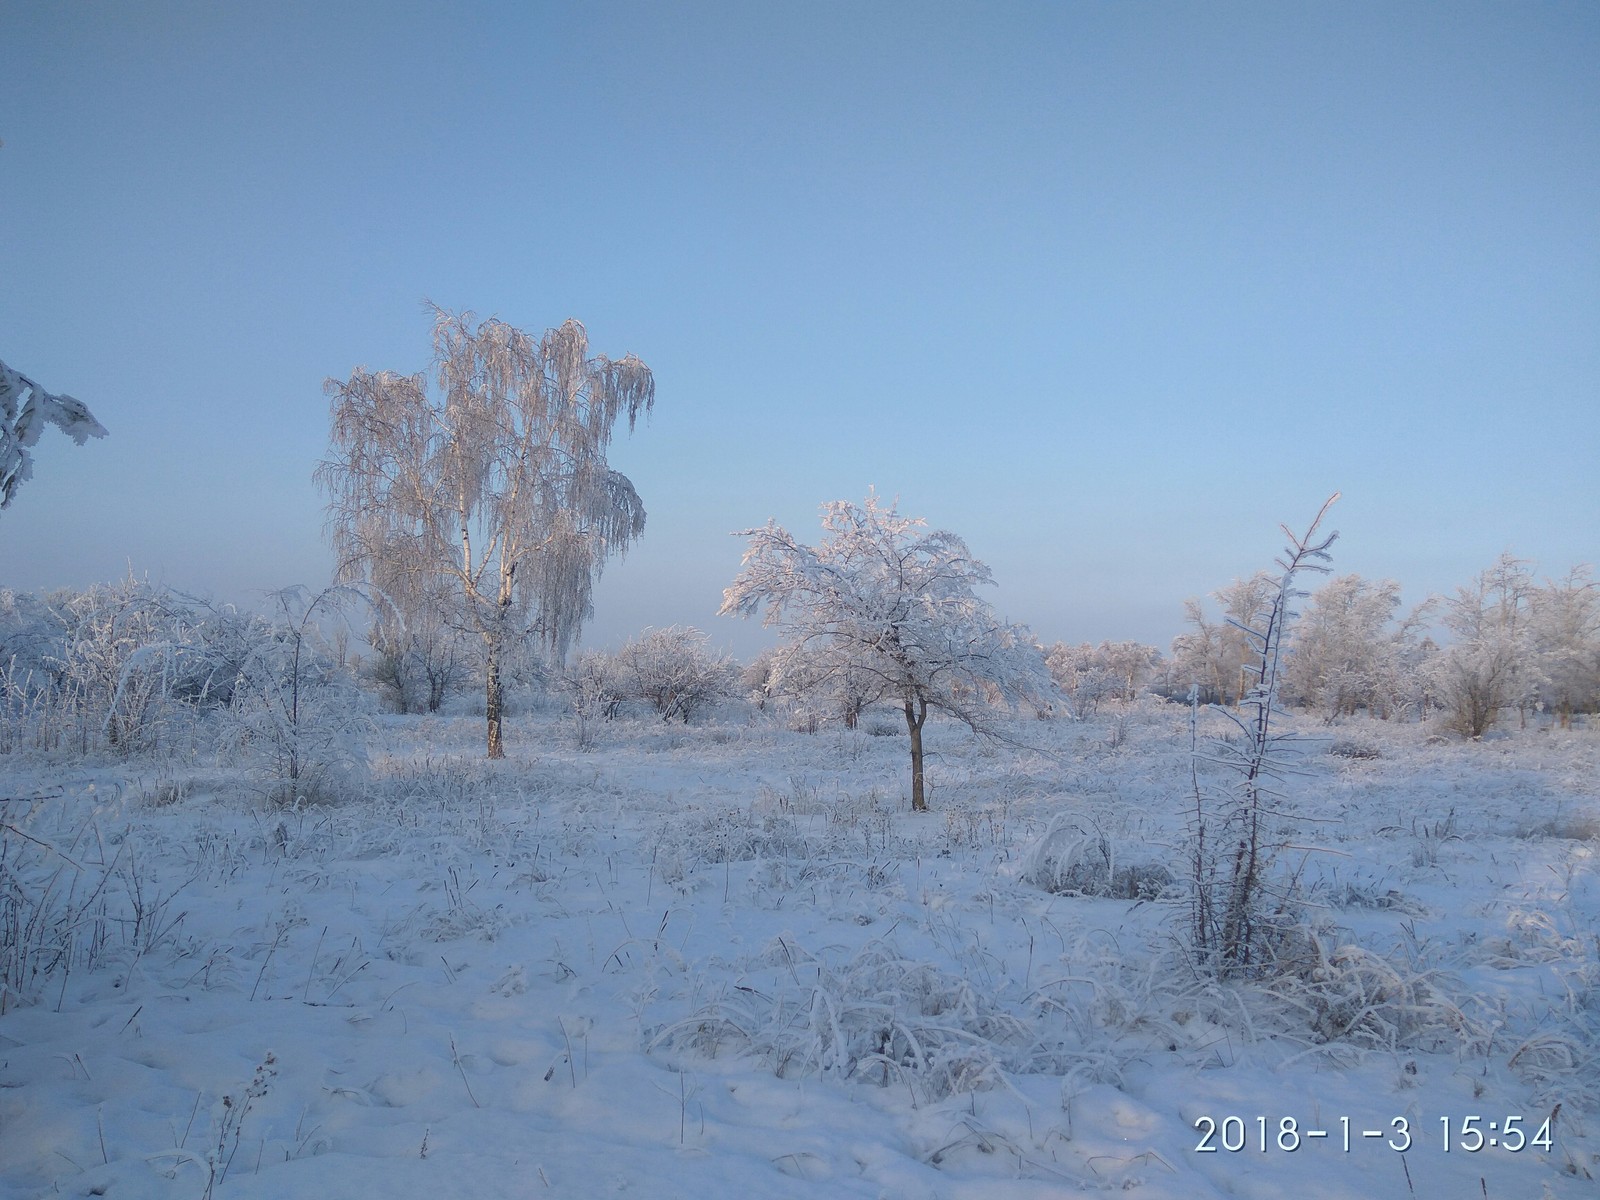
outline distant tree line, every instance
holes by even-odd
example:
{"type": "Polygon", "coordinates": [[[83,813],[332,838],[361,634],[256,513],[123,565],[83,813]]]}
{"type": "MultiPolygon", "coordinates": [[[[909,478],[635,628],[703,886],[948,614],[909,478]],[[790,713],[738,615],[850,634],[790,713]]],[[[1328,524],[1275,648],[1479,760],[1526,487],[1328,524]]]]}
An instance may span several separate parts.
{"type": "MultiPolygon", "coordinates": [[[[1585,565],[1558,579],[1537,580],[1529,562],[1505,554],[1465,586],[1402,613],[1399,584],[1350,574],[1333,577],[1309,597],[1291,630],[1284,658],[1281,701],[1332,721],[1360,714],[1388,720],[1438,719],[1465,736],[1479,737],[1510,711],[1523,726],[1534,713],[1547,713],[1565,727],[1574,716],[1600,710],[1600,586],[1585,565]]],[[[1129,642],[1052,646],[1046,657],[1057,683],[1080,714],[1088,715],[1107,700],[1128,700],[1140,691],[1180,699],[1196,684],[1202,703],[1238,705],[1249,685],[1254,653],[1245,632],[1274,593],[1275,580],[1261,572],[1212,593],[1221,615],[1211,616],[1198,598],[1185,602],[1187,629],[1175,638],[1166,657],[1155,647],[1129,642]]]]}
{"type": "MultiPolygon", "coordinates": [[[[211,716],[239,721],[292,665],[312,698],[329,689],[370,709],[403,714],[437,713],[484,692],[484,663],[470,633],[427,617],[404,623],[387,608],[356,606],[371,617],[355,640],[328,606],[296,633],[291,627],[310,596],[287,604],[279,593],[264,616],[197,598],[129,576],[120,582],[42,593],[0,590],[0,751],[145,752],[194,733],[211,716]]],[[[1349,574],[1332,577],[1306,599],[1286,641],[1280,695],[1281,703],[1332,723],[1358,715],[1393,721],[1434,720],[1467,737],[1480,737],[1498,722],[1543,719],[1563,725],[1600,710],[1600,587],[1587,566],[1541,581],[1527,562],[1507,554],[1454,593],[1403,611],[1398,584],[1349,574]]],[[[645,631],[614,652],[586,649],[560,664],[527,635],[502,647],[499,669],[514,693],[567,707],[589,730],[630,710],[685,723],[729,702],[782,714],[795,729],[854,728],[872,711],[878,733],[891,710],[904,730],[906,685],[898,681],[889,639],[868,637],[864,618],[853,631],[836,623],[802,624],[784,643],[741,665],[713,648],[705,632],[680,626],[645,631]]],[[[1194,686],[1201,702],[1236,706],[1250,686],[1252,651],[1245,631],[1272,593],[1273,581],[1260,574],[1216,590],[1217,616],[1197,599],[1185,603],[1188,626],[1165,651],[1132,640],[1041,646],[975,608],[960,609],[980,624],[939,642],[924,626],[920,652],[944,654],[925,668],[947,693],[923,689],[929,705],[982,725],[984,712],[1025,702],[1040,714],[1088,717],[1146,694],[1182,701],[1194,686]],[[987,675],[992,662],[1010,673],[987,675]]],[[[914,690],[911,721],[920,719],[914,690]]]]}

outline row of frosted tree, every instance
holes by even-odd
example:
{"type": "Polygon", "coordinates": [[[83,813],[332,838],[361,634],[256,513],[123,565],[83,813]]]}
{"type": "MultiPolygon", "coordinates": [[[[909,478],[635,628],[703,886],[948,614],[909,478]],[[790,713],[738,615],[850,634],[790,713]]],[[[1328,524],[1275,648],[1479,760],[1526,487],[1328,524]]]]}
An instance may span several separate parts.
{"type": "MultiPolygon", "coordinates": [[[[313,698],[338,685],[347,703],[359,689],[376,709],[400,713],[438,712],[485,687],[485,664],[472,637],[438,617],[407,625],[353,592],[329,593],[307,621],[306,610],[318,598],[291,591],[272,596],[264,615],[216,605],[130,576],[120,582],[46,594],[0,591],[0,752],[23,748],[146,751],[183,735],[208,714],[277,706],[296,719],[295,684],[313,698]],[[353,652],[345,617],[360,623],[367,625],[353,652]]],[[[1600,708],[1600,588],[1583,567],[1558,580],[1539,580],[1528,563],[1507,555],[1453,594],[1402,612],[1397,584],[1335,575],[1303,601],[1286,642],[1280,696],[1285,705],[1334,721],[1359,714],[1393,720],[1439,719],[1467,736],[1479,736],[1501,719],[1569,721],[1600,708]]],[[[587,724],[633,710],[685,722],[724,702],[739,700],[788,713],[798,729],[854,725],[872,708],[897,699],[870,657],[845,655],[837,637],[794,638],[742,665],[716,650],[702,631],[676,627],[646,631],[612,653],[585,648],[557,665],[525,636],[501,662],[501,672],[516,692],[556,698],[587,724]]],[[[1036,698],[1081,718],[1148,693],[1180,700],[1197,684],[1201,702],[1236,705],[1248,688],[1255,655],[1245,629],[1270,599],[1276,581],[1263,573],[1216,591],[1217,617],[1193,599],[1186,606],[1189,627],[1166,651],[1136,641],[1013,645],[1019,655],[1036,649],[1054,687],[1036,687],[1036,698]]],[[[968,688],[974,705],[986,702],[983,688],[968,688]]]]}
{"type": "MultiPolygon", "coordinates": [[[[1286,644],[1280,697],[1287,706],[1335,721],[1360,714],[1397,721],[1440,720],[1468,736],[1480,736],[1504,714],[1513,712],[1520,726],[1537,714],[1568,726],[1574,716],[1600,709],[1600,590],[1585,567],[1556,580],[1539,580],[1529,563],[1506,555],[1456,592],[1403,611],[1397,582],[1334,575],[1300,605],[1286,644]]],[[[630,699],[645,700],[662,715],[686,717],[716,698],[744,694],[761,707],[781,703],[808,729],[835,722],[854,728],[868,707],[883,700],[874,672],[835,661],[813,640],[764,652],[740,669],[707,648],[705,635],[677,629],[656,631],[631,643],[617,656],[586,650],[573,665],[597,712],[613,717],[630,699]],[[681,682],[654,689],[637,681],[644,676],[681,682]]],[[[1072,644],[1058,641],[1043,650],[1044,662],[1060,696],[1054,707],[1084,717],[1147,693],[1182,700],[1197,683],[1201,702],[1237,705],[1248,688],[1255,657],[1246,629],[1269,601],[1277,581],[1264,572],[1221,588],[1212,597],[1221,614],[1212,615],[1198,599],[1185,603],[1187,626],[1166,651],[1132,640],[1072,644]]],[[[473,679],[470,650],[431,621],[419,631],[381,637],[365,671],[389,707],[402,712],[437,711],[445,696],[473,679]]]]}
{"type": "MultiPolygon", "coordinates": [[[[1510,711],[1523,726],[1537,712],[1568,726],[1574,716],[1600,709],[1600,590],[1587,567],[1578,567],[1559,580],[1539,580],[1530,563],[1506,554],[1465,586],[1402,612],[1399,584],[1351,575],[1333,576],[1303,602],[1286,640],[1280,696],[1286,705],[1320,715],[1329,722],[1361,713],[1387,720],[1439,719],[1466,736],[1479,737],[1510,711]]],[[[1071,645],[1057,642],[1047,653],[1051,672],[1081,715],[1109,700],[1127,700],[1144,691],[1180,698],[1197,683],[1202,701],[1236,706],[1248,690],[1255,657],[1246,629],[1271,598],[1277,581],[1264,572],[1221,588],[1212,595],[1221,613],[1213,616],[1196,598],[1185,602],[1187,629],[1173,641],[1168,655],[1134,641],[1071,645]]]]}
{"type": "MultiPolygon", "coordinates": [[[[135,581],[47,597],[0,594],[0,746],[144,748],[208,714],[226,714],[244,744],[269,744],[291,778],[300,778],[308,720],[329,697],[360,682],[396,712],[435,712],[468,687],[480,695],[489,757],[502,756],[506,690],[534,684],[567,697],[583,731],[633,702],[680,720],[741,692],[760,706],[781,705],[808,729],[836,720],[852,727],[873,706],[902,717],[912,746],[914,800],[920,805],[921,734],[929,711],[942,711],[979,730],[1004,708],[1090,716],[1101,704],[1149,693],[1235,707],[1248,699],[1259,664],[1254,632],[1281,598],[1281,580],[1264,572],[1215,592],[1220,616],[1188,600],[1187,627],[1166,653],[1134,642],[1041,646],[1029,630],[1000,621],[978,593],[994,580],[955,533],[928,529],[875,498],[823,506],[823,539],[811,545],[772,523],[751,530],[743,567],[724,594],[724,614],[763,617],[780,642],[741,673],[696,630],[649,631],[614,655],[575,651],[603,565],[643,535],[646,508],[632,483],[606,461],[615,427],[650,415],[655,378],[638,358],[591,355],[584,326],[572,320],[535,338],[505,323],[434,309],[433,363],[419,374],[359,370],[326,386],[332,400],[329,455],[317,469],[338,561],[336,584],[321,593],[279,592],[265,618],[195,601],[135,581]],[[355,611],[369,649],[351,656],[339,630],[355,611]]],[[[1468,736],[1480,736],[1508,711],[1549,713],[1564,724],[1600,706],[1600,592],[1586,567],[1540,583],[1529,564],[1507,554],[1466,587],[1401,614],[1398,584],[1346,575],[1330,579],[1283,628],[1275,699],[1334,720],[1350,715],[1443,720],[1468,736]]],[[[40,429],[53,423],[79,441],[106,432],[76,399],[54,395],[0,363],[0,503],[28,478],[40,429]]]]}

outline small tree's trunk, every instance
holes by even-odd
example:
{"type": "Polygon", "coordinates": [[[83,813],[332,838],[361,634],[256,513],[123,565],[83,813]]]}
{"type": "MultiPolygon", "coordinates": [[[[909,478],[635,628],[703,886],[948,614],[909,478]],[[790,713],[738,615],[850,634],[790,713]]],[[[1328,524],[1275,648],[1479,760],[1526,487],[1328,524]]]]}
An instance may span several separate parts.
{"type": "Polygon", "coordinates": [[[487,756],[491,759],[504,758],[502,735],[502,691],[498,660],[498,646],[491,642],[488,653],[486,697],[487,739],[487,756]]]}
{"type": "Polygon", "coordinates": [[[916,812],[927,811],[924,786],[922,729],[927,715],[927,701],[907,697],[903,705],[908,728],[911,750],[911,769],[912,809],[916,812]]]}

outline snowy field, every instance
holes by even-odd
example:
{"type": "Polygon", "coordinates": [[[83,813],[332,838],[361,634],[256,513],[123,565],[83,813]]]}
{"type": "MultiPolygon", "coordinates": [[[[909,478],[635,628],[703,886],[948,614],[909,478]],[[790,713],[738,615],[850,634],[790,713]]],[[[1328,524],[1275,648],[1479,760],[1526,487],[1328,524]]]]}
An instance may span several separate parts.
{"type": "Polygon", "coordinates": [[[12,834],[8,869],[48,893],[58,926],[14,927],[0,1027],[0,1196],[151,1197],[913,1197],[1436,1197],[1517,1200],[1600,1195],[1600,732],[1527,729],[1468,744],[1417,726],[1307,724],[1281,873],[1297,877],[1313,929],[1296,971],[1232,986],[1201,981],[1185,959],[1180,843],[1191,786],[1187,709],[1152,701],[1084,723],[1017,721],[1017,745],[985,745],[953,723],[928,725],[930,814],[910,814],[905,728],[874,712],[855,730],[805,734],[736,707],[689,727],[633,718],[601,725],[586,752],[556,712],[514,718],[503,763],[481,759],[482,719],[387,718],[378,726],[365,795],[298,812],[268,809],[245,774],[201,754],[147,763],[0,756],[5,819],[60,854],[12,834]]]}

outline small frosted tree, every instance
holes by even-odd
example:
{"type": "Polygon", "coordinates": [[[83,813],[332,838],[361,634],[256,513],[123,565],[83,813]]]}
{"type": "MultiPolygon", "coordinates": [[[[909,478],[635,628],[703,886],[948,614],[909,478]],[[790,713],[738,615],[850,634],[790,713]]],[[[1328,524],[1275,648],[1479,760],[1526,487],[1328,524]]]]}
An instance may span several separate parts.
{"type": "Polygon", "coordinates": [[[1117,681],[1118,699],[1124,702],[1131,702],[1150,684],[1162,668],[1162,655],[1156,647],[1129,640],[1102,643],[1096,648],[1096,658],[1102,667],[1113,674],[1117,681]]]}
{"type": "Polygon", "coordinates": [[[1312,594],[1291,641],[1284,673],[1284,699],[1319,711],[1328,723],[1365,709],[1374,716],[1388,717],[1404,706],[1402,697],[1415,690],[1411,678],[1421,634],[1432,608],[1425,604],[1399,620],[1400,586],[1392,580],[1370,581],[1358,575],[1349,574],[1333,578],[1312,594]]]}
{"type": "Polygon", "coordinates": [[[471,650],[455,627],[445,622],[441,614],[449,612],[448,604],[420,608],[405,621],[392,609],[381,610],[367,637],[375,653],[363,666],[362,675],[379,690],[384,699],[399,713],[438,713],[449,695],[463,686],[471,673],[471,650]]]}
{"type": "Polygon", "coordinates": [[[710,649],[708,636],[697,629],[674,626],[664,629],[649,629],[630,641],[615,655],[615,672],[625,695],[647,702],[664,721],[678,719],[687,724],[695,714],[733,695],[735,672],[731,659],[710,649]]]}
{"type": "Polygon", "coordinates": [[[1527,610],[1534,585],[1529,564],[1507,552],[1470,584],[1445,601],[1443,621],[1455,640],[1428,664],[1431,685],[1451,727],[1467,737],[1479,738],[1493,725],[1503,707],[1522,704],[1532,697],[1537,679],[1532,634],[1527,610]]]}
{"type": "Polygon", "coordinates": [[[327,381],[333,401],[330,455],[316,474],[329,496],[329,525],[343,581],[367,581],[400,619],[409,619],[450,598],[441,618],[480,643],[485,671],[488,757],[503,757],[501,672],[509,649],[530,636],[557,662],[563,661],[592,611],[592,587],[609,554],[623,552],[643,531],[646,512],[632,483],[605,460],[615,425],[625,417],[629,430],[654,406],[654,376],[639,358],[590,357],[585,327],[573,319],[535,339],[506,323],[435,309],[433,377],[357,370],[346,381],[327,381]]]}
{"type": "Polygon", "coordinates": [[[1046,665],[1056,685],[1069,700],[1076,715],[1082,719],[1094,716],[1102,702],[1121,696],[1122,682],[1118,675],[1101,661],[1091,643],[1073,645],[1058,641],[1046,651],[1046,665]]]}
{"type": "Polygon", "coordinates": [[[1070,698],[1074,710],[1079,717],[1092,716],[1099,704],[1106,701],[1132,702],[1155,677],[1162,665],[1160,652],[1154,647],[1132,641],[1104,642],[1097,645],[1057,642],[1046,651],[1046,663],[1057,686],[1070,698]]]}
{"type": "Polygon", "coordinates": [[[1223,618],[1219,623],[1209,620],[1199,599],[1185,600],[1185,614],[1194,631],[1179,635],[1171,645],[1177,675],[1200,684],[1204,700],[1238,705],[1249,685],[1247,676],[1254,666],[1254,650],[1243,630],[1268,601],[1276,582],[1267,572],[1259,572],[1247,579],[1237,579],[1212,594],[1222,608],[1223,618]]]}
{"type": "MultiPolygon", "coordinates": [[[[1287,799],[1273,785],[1291,768],[1285,753],[1288,737],[1274,730],[1285,641],[1294,613],[1290,605],[1307,594],[1294,585],[1302,571],[1324,572],[1336,534],[1318,535],[1329,508],[1339,498],[1337,492],[1326,501],[1303,536],[1281,526],[1287,544],[1277,562],[1282,574],[1261,590],[1258,609],[1232,626],[1245,638],[1255,657],[1244,668],[1245,685],[1238,714],[1220,709],[1236,729],[1237,738],[1214,742],[1211,759],[1234,777],[1231,788],[1205,788],[1200,783],[1198,746],[1192,754],[1194,803],[1187,844],[1191,888],[1190,929],[1201,965],[1221,975],[1244,975],[1261,969],[1280,916],[1268,910],[1267,875],[1281,843],[1268,830],[1268,820],[1288,815],[1287,799]]],[[[1191,703],[1198,718],[1199,683],[1191,689],[1191,703]]]]}
{"type": "Polygon", "coordinates": [[[863,667],[839,663],[834,655],[826,653],[815,659],[803,651],[789,650],[782,655],[782,677],[769,681],[769,692],[788,704],[796,728],[815,733],[821,723],[839,721],[848,729],[855,729],[869,706],[883,699],[881,680],[869,662],[863,667]]]}
{"type": "Polygon", "coordinates": [[[82,402],[69,395],[49,393],[28,377],[0,362],[0,510],[10,506],[17,488],[32,475],[32,449],[46,424],[53,424],[80,446],[90,437],[105,437],[107,432],[82,402]]]}
{"type": "Polygon", "coordinates": [[[320,621],[342,623],[344,606],[363,598],[355,589],[332,586],[314,595],[298,585],[272,593],[273,619],[258,626],[259,637],[233,683],[223,743],[254,765],[267,781],[270,798],[284,806],[341,795],[360,781],[367,768],[365,737],[367,726],[355,685],[326,640],[320,621]]]}
{"type": "Polygon", "coordinates": [[[1529,621],[1536,658],[1539,697],[1557,713],[1562,728],[1570,725],[1573,712],[1592,712],[1600,701],[1600,585],[1591,576],[1591,567],[1579,566],[1560,582],[1549,581],[1530,595],[1529,621]]]}
{"type": "Polygon", "coordinates": [[[800,671],[817,687],[837,675],[872,680],[874,700],[893,700],[903,711],[911,741],[911,807],[925,812],[923,729],[930,710],[949,712],[976,731],[988,730],[993,700],[1015,703],[1054,691],[1039,648],[1026,629],[1001,622],[974,589],[994,582],[986,565],[972,558],[963,540],[947,531],[926,532],[923,520],[903,517],[870,494],[861,507],[841,500],[823,505],[822,524],[828,536],[815,548],[802,544],[775,522],[739,533],[751,539],[738,576],[725,592],[721,613],[749,616],[765,608],[765,624],[778,628],[785,640],[775,655],[771,679],[780,689],[786,674],[800,671]]]}

